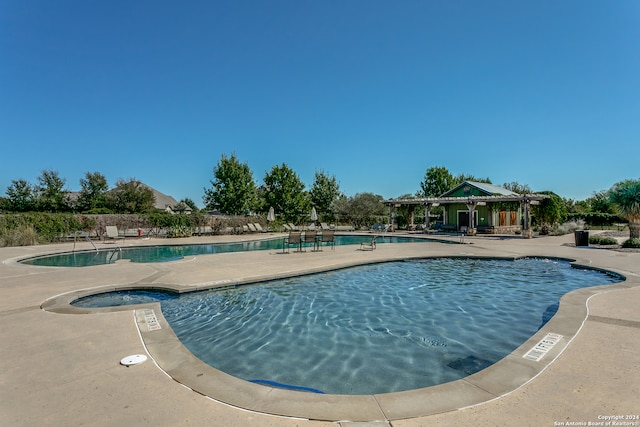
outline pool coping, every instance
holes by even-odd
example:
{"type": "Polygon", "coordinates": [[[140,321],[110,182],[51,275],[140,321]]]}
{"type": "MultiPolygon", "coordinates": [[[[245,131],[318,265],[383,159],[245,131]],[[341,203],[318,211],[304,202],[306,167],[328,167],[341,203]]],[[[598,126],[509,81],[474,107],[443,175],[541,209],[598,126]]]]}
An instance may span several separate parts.
{"type": "MultiPolygon", "coordinates": [[[[101,309],[84,309],[68,305],[75,299],[99,292],[144,288],[182,292],[240,285],[278,279],[283,275],[266,276],[260,280],[232,280],[216,285],[206,284],[176,287],[159,285],[129,284],[84,289],[59,295],[46,300],[41,306],[44,310],[67,314],[93,313],[117,311],[133,311],[141,338],[149,354],[160,368],[175,380],[196,392],[233,406],[253,411],[282,416],[329,421],[349,420],[355,422],[390,421],[439,414],[488,402],[507,395],[527,384],[547,369],[564,351],[579,332],[589,317],[588,301],[593,296],[606,292],[638,286],[615,269],[595,266],[589,262],[569,258],[539,255],[504,256],[474,255],[470,256],[426,256],[404,257],[400,259],[450,258],[511,259],[530,257],[564,259],[579,267],[611,272],[627,280],[618,283],[575,290],[562,296],[558,311],[548,323],[509,355],[486,369],[456,381],[425,388],[400,392],[370,395],[324,395],[281,389],[248,382],[212,368],[191,354],[179,341],[162,315],[159,303],[101,309]],[[537,362],[524,357],[535,347],[550,333],[563,336],[537,362]]],[[[371,262],[353,261],[347,262],[330,270],[366,264],[399,260],[389,257],[371,262]]],[[[315,268],[284,277],[312,274],[328,270],[315,268]]]]}

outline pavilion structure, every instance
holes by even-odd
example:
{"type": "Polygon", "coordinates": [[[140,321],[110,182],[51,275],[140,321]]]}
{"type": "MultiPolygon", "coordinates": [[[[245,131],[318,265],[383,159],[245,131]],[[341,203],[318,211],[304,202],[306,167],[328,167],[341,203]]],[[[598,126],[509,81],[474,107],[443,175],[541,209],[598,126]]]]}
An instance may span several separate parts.
{"type": "Polygon", "coordinates": [[[417,206],[423,206],[425,210],[425,219],[424,230],[429,229],[429,214],[431,209],[438,206],[442,206],[444,210],[444,221],[436,228],[446,231],[451,231],[474,235],[478,232],[496,234],[514,234],[520,231],[525,238],[532,238],[531,221],[531,205],[535,205],[550,196],[539,194],[519,194],[503,188],[489,184],[470,181],[465,181],[453,189],[438,197],[407,199],[391,199],[384,202],[389,208],[389,218],[390,228],[393,229],[394,209],[404,206],[408,207],[409,216],[408,220],[410,228],[415,228],[414,219],[414,211],[417,206]]]}

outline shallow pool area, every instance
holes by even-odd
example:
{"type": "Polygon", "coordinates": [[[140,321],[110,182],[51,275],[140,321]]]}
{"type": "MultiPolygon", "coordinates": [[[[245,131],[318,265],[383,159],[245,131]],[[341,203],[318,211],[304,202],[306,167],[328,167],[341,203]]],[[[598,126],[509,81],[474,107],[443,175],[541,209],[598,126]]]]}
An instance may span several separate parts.
{"type": "MultiPolygon", "coordinates": [[[[165,245],[121,247],[114,244],[110,247],[103,248],[38,256],[21,260],[23,264],[42,266],[65,267],[82,267],[114,263],[119,260],[127,260],[137,263],[168,262],[182,259],[188,256],[208,255],[221,253],[266,250],[283,250],[284,237],[273,238],[224,243],[165,245]]],[[[370,243],[372,235],[335,235],[335,245],[359,245],[363,243],[370,243]]],[[[394,243],[411,243],[420,242],[426,243],[430,241],[421,238],[394,236],[378,236],[376,240],[377,244],[394,243]]],[[[331,249],[326,243],[319,248],[326,251],[331,249]]],[[[305,247],[306,251],[313,247],[305,247]]]]}
{"type": "Polygon", "coordinates": [[[479,371],[505,357],[539,330],[556,313],[561,296],[575,289],[618,282],[621,278],[598,271],[573,268],[567,261],[531,258],[512,260],[455,258],[437,258],[420,260],[387,262],[218,291],[178,294],[162,292],[130,291],[97,295],[76,301],[74,306],[99,307],[161,301],[162,313],[179,339],[194,355],[215,368],[245,380],[292,389],[304,388],[331,394],[376,394],[421,388],[456,380],[479,371]]]}

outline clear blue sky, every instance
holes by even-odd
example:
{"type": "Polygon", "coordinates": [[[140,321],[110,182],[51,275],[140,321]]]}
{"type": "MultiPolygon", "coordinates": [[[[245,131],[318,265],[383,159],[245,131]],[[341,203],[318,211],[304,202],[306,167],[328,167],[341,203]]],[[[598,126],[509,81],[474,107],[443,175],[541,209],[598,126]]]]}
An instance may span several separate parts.
{"type": "Polygon", "coordinates": [[[172,1],[1,0],[0,11],[0,195],[16,178],[35,183],[42,169],[57,170],[69,190],[78,190],[85,172],[101,172],[112,187],[118,178],[136,178],[177,199],[189,197],[202,207],[203,187],[209,187],[213,169],[223,155],[234,153],[251,167],[258,185],[273,166],[287,163],[310,188],[316,170],[335,175],[347,196],[368,191],[389,198],[416,192],[427,168],[442,165],[455,175],[462,173],[491,178],[494,184],[516,181],[537,191],[550,190],[566,198],[583,200],[623,179],[640,178],[640,0],[596,1],[392,1],[383,0],[172,1]]]}

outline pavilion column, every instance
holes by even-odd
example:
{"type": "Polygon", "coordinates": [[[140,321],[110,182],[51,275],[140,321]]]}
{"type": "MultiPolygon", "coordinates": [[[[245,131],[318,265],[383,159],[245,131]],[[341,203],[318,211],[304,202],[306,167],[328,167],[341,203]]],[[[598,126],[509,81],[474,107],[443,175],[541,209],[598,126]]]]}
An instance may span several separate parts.
{"type": "Polygon", "coordinates": [[[430,208],[431,204],[427,203],[424,204],[425,208],[425,213],[424,228],[425,232],[428,230],[429,226],[429,220],[430,208]]]}
{"type": "Polygon", "coordinates": [[[394,230],[393,223],[393,210],[394,206],[393,204],[389,204],[389,230],[387,231],[392,231],[394,230]]]}
{"type": "Polygon", "coordinates": [[[439,206],[439,203],[435,203],[428,202],[424,203],[425,210],[425,214],[424,227],[425,232],[429,229],[430,219],[430,211],[431,207],[435,207],[439,206]]]}
{"type": "Polygon", "coordinates": [[[523,238],[531,239],[533,237],[533,233],[531,228],[530,207],[533,204],[539,204],[539,202],[535,200],[530,200],[527,196],[521,200],[521,204],[523,207],[523,214],[524,216],[523,221],[522,234],[523,238]]]}
{"type": "Polygon", "coordinates": [[[415,229],[414,218],[415,205],[411,205],[408,207],[409,219],[409,224],[408,226],[409,230],[413,230],[415,229]]]}
{"type": "Polygon", "coordinates": [[[469,216],[467,234],[470,235],[476,235],[476,230],[474,222],[474,214],[476,206],[482,206],[486,205],[486,202],[473,201],[469,199],[466,205],[468,209],[468,214],[469,216]]]}
{"type": "Polygon", "coordinates": [[[468,217],[469,215],[468,221],[467,234],[470,235],[475,235],[475,231],[473,221],[473,215],[476,205],[474,202],[468,202],[466,205],[468,209],[468,217]]]}

